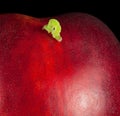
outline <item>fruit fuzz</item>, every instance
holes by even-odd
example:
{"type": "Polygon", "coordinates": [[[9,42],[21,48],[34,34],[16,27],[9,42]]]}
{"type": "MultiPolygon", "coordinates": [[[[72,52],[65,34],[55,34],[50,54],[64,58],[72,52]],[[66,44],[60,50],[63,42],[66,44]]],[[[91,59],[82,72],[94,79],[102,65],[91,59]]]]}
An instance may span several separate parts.
{"type": "Polygon", "coordinates": [[[87,14],[81,13],[68,13],[52,17],[44,18],[38,18],[24,15],[20,14],[1,14],[0,17],[0,116],[120,116],[120,43],[110,29],[101,21],[93,16],[87,14]],[[60,42],[56,41],[47,31],[42,29],[44,25],[46,25],[51,18],[57,19],[60,23],[62,29],[61,30],[62,41],[60,42]]]}

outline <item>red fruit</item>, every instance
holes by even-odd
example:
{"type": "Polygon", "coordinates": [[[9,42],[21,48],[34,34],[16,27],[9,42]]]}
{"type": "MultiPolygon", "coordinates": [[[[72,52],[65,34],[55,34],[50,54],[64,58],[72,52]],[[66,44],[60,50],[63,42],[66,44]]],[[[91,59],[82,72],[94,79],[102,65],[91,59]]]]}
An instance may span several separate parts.
{"type": "Polygon", "coordinates": [[[61,35],[63,39],[62,42],[58,42],[49,34],[41,28],[46,24],[47,24],[50,17],[46,18],[40,18],[40,19],[24,15],[18,14],[4,14],[0,15],[0,116],[120,116],[120,44],[110,29],[98,19],[94,17],[87,14],[77,13],[69,13],[53,17],[59,20],[62,28],[61,35]]]}

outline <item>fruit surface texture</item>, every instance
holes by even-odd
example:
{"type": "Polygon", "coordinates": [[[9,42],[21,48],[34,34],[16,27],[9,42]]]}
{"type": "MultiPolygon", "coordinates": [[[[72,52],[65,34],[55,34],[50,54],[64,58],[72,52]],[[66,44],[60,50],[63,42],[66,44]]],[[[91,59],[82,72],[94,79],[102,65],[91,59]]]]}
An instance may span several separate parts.
{"type": "Polygon", "coordinates": [[[120,116],[120,43],[108,26],[101,21],[97,18],[88,14],[82,13],[69,13],[51,17],[39,18],[25,15],[21,14],[1,14],[0,17],[0,116],[120,116]],[[62,41],[60,42],[56,41],[47,31],[42,29],[44,25],[46,25],[51,18],[55,18],[60,22],[61,28],[61,33],[62,41]]]}

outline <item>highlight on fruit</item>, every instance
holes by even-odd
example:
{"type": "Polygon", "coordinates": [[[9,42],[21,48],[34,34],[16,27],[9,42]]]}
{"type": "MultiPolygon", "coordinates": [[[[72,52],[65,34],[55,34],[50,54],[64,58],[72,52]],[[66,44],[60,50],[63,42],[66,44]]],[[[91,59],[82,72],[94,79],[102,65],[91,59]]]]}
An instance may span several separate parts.
{"type": "Polygon", "coordinates": [[[49,33],[51,33],[53,38],[57,40],[59,42],[63,41],[62,40],[62,38],[60,34],[61,32],[61,26],[58,20],[56,19],[50,19],[48,23],[49,24],[44,25],[43,28],[45,30],[49,33]]]}

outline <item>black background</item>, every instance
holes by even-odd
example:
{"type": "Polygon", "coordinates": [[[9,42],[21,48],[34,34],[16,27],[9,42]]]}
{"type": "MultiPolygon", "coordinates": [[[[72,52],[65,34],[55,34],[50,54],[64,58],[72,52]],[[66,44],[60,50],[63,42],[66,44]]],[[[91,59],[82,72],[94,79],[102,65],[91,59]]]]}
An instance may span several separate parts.
{"type": "Polygon", "coordinates": [[[117,1],[116,3],[117,0],[111,1],[113,0],[107,0],[109,1],[103,0],[105,1],[99,0],[101,1],[95,0],[97,1],[87,0],[50,0],[29,0],[0,0],[0,13],[20,13],[36,17],[44,17],[56,15],[64,13],[73,12],[77,12],[88,13],[95,16],[104,22],[113,32],[118,39],[119,41],[120,39],[120,17],[120,5],[117,1]]]}

